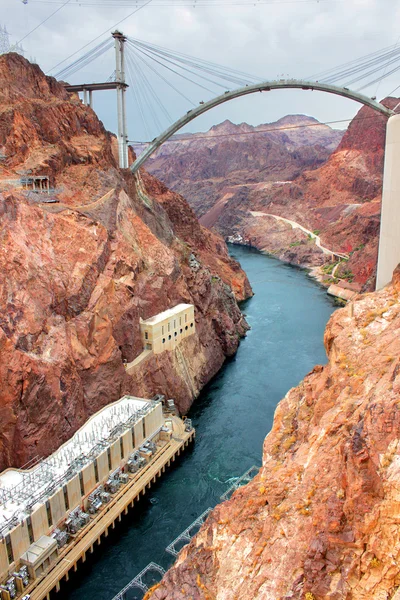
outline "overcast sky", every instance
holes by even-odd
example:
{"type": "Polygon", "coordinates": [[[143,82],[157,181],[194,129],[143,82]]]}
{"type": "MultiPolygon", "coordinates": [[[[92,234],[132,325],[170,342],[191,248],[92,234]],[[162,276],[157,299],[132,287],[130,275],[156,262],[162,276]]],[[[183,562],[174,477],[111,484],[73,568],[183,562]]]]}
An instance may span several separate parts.
{"type": "MultiPolygon", "coordinates": [[[[118,26],[126,35],[260,76],[266,79],[274,79],[278,76],[304,77],[341,64],[393,44],[400,43],[400,0],[270,0],[270,4],[260,4],[260,0],[242,7],[236,4],[241,1],[246,3],[250,0],[232,0],[225,6],[198,6],[179,6],[175,5],[185,0],[154,0],[118,26]],[[170,6],[159,6],[164,2],[170,6]]],[[[0,24],[7,27],[12,43],[18,42],[59,7],[58,12],[22,41],[27,58],[34,57],[45,72],[105,31],[115,29],[114,25],[135,10],[136,1],[125,0],[102,0],[71,0],[62,8],[63,0],[19,0],[0,0],[0,24]]],[[[225,119],[239,123],[244,121],[253,124],[272,122],[288,114],[305,113],[325,121],[351,118],[360,106],[346,99],[317,92],[284,90],[270,93],[256,94],[224,104],[191,123],[187,131],[203,131],[225,119]]],[[[128,93],[128,126],[130,140],[153,138],[160,130],[149,112],[145,110],[146,131],[132,93],[128,93]]],[[[113,50],[106,54],[68,79],[72,83],[106,80],[113,70],[113,50]]],[[[178,118],[192,106],[173,92],[160,79],[154,86],[173,119],[178,118]]],[[[94,107],[108,129],[115,130],[115,102],[114,91],[95,94],[94,107]]],[[[400,84],[400,72],[364,91],[371,96],[384,97],[400,84]]],[[[209,99],[214,95],[182,82],[179,88],[196,102],[209,99]]],[[[160,116],[162,128],[168,127],[168,121],[160,116]]],[[[106,32],[95,44],[108,37],[106,32]]]]}

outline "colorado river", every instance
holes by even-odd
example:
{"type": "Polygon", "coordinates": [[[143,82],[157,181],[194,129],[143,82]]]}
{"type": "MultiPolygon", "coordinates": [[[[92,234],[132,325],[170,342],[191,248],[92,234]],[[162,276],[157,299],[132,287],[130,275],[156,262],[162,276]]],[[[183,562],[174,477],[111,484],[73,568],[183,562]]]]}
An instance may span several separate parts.
{"type": "MultiPolygon", "coordinates": [[[[219,497],[229,486],[235,477],[242,475],[250,466],[261,464],[263,440],[271,427],[275,408],[280,399],[310,371],[315,364],[327,362],[322,340],[325,325],[334,308],[333,302],[321,288],[302,271],[290,267],[250,249],[232,246],[231,254],[240,261],[249,278],[256,296],[243,303],[242,308],[252,329],[242,342],[235,357],[227,362],[221,371],[204,390],[189,414],[196,429],[196,442],[148,494],[146,498],[129,513],[95,552],[71,579],[67,587],[64,583],[61,593],[64,600],[109,600],[152,560],[166,568],[172,564],[172,558],[164,548],[205,510],[219,501],[219,497]]],[[[128,600],[142,597],[132,592],[128,600]]]]}

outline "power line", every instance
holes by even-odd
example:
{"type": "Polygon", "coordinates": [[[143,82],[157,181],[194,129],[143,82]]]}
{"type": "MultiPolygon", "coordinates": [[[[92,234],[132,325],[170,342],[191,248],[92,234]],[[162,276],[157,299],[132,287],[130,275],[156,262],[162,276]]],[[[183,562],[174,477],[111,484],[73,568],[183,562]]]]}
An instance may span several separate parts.
{"type": "Polygon", "coordinates": [[[61,65],[87,47],[94,42],[107,33],[112,29],[116,27],[129,18],[151,3],[153,0],[147,0],[144,4],[133,11],[125,17],[116,23],[109,27],[104,31],[96,37],[76,51],[63,60],[58,63],[46,72],[47,74],[54,69],[61,65]]]}
{"type": "MultiPolygon", "coordinates": [[[[240,137],[248,135],[253,135],[263,133],[267,133],[279,131],[285,131],[290,130],[324,126],[342,123],[356,122],[374,119],[379,119],[381,115],[373,115],[366,117],[357,117],[345,119],[300,125],[295,125],[280,127],[274,127],[267,129],[257,129],[247,132],[206,135],[191,134],[184,138],[184,134],[178,135],[167,140],[163,143],[178,143],[182,141],[196,141],[200,139],[212,139],[224,137],[240,137]]],[[[129,143],[145,145],[152,143],[148,141],[146,142],[129,140],[129,143]]]]}
{"type": "MultiPolygon", "coordinates": [[[[238,2],[228,2],[224,3],[219,0],[184,0],[180,1],[176,0],[171,4],[171,0],[158,0],[158,3],[152,3],[152,7],[169,6],[189,6],[195,8],[199,6],[239,5],[256,6],[261,5],[278,6],[290,4],[313,4],[336,3],[344,3],[346,0],[250,0],[238,2]]],[[[120,7],[137,6],[138,2],[135,0],[127,0],[125,3],[121,0],[112,3],[108,0],[101,2],[98,0],[93,1],[89,0],[79,0],[79,6],[85,6],[120,7]]],[[[31,3],[54,4],[59,4],[62,0],[30,0],[31,3]]],[[[76,6],[74,3],[70,6],[76,6]]],[[[140,2],[145,0],[137,0],[140,2]]]]}
{"type": "Polygon", "coordinates": [[[397,87],[388,94],[388,98],[389,97],[396,91],[400,88],[400,85],[397,86],[397,87]]]}
{"type": "Polygon", "coordinates": [[[19,44],[35,31],[39,28],[63,8],[70,2],[70,0],[66,0],[64,3],[46,18],[42,21],[33,29],[23,37],[17,42],[17,46],[19,44]]]}
{"type": "Polygon", "coordinates": [[[327,76],[331,73],[335,73],[339,69],[343,69],[344,67],[348,67],[357,63],[362,60],[366,60],[373,57],[377,56],[377,55],[394,49],[397,45],[392,45],[374,52],[341,64],[326,70],[321,71],[305,77],[309,80],[323,77],[327,76]]]}
{"type": "Polygon", "coordinates": [[[136,70],[136,84],[138,85],[138,89],[140,90],[144,100],[144,104],[148,109],[150,113],[151,122],[155,124],[156,128],[163,129],[154,106],[153,103],[154,100],[153,91],[147,77],[135,59],[133,59],[133,63],[136,70]]]}

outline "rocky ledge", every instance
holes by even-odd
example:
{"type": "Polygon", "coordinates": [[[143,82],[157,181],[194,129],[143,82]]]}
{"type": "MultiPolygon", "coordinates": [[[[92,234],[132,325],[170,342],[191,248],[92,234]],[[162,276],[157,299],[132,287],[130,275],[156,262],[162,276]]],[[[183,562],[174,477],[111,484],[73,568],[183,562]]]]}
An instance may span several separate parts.
{"type": "Polygon", "coordinates": [[[166,574],[161,584],[149,593],[151,600],[321,600],[397,600],[400,596],[400,535],[398,510],[400,499],[400,303],[400,268],[394,273],[393,284],[380,291],[360,296],[350,305],[334,313],[327,326],[324,341],[329,360],[327,366],[316,366],[296,388],[290,390],[278,406],[272,430],[264,442],[263,465],[258,475],[251,483],[237,491],[230,500],[216,507],[199,533],[181,552],[174,567],[166,574]]]}

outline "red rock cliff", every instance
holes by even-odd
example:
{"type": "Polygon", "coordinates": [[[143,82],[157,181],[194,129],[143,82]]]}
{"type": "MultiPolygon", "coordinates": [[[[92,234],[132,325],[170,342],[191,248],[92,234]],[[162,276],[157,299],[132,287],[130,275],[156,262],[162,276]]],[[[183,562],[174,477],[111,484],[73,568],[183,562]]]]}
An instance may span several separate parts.
{"type": "Polygon", "coordinates": [[[392,285],[378,292],[359,297],[354,304],[336,312],[331,318],[325,331],[325,345],[329,360],[326,366],[318,366],[295,388],[289,391],[276,410],[273,427],[264,444],[263,465],[258,475],[251,483],[235,492],[232,499],[216,507],[199,533],[181,552],[174,567],[167,573],[162,582],[147,598],[153,600],[306,600],[397,600],[400,595],[400,532],[399,528],[400,476],[400,302],[400,272],[396,272],[392,285]]]}
{"type": "MultiPolygon", "coordinates": [[[[156,173],[165,172],[166,180],[187,197],[204,224],[228,238],[232,236],[291,263],[306,266],[323,265],[327,258],[307,234],[267,215],[281,216],[295,221],[312,232],[318,229],[322,245],[335,252],[350,255],[350,260],[339,266],[336,275],[355,282],[366,289],[374,289],[380,221],[380,211],[386,117],[364,106],[350,124],[337,148],[338,133],[305,117],[289,117],[271,125],[271,133],[246,135],[251,128],[245,124],[237,127],[236,133],[245,132],[242,137],[217,138],[218,128],[214,128],[215,138],[196,142],[196,136],[184,142],[174,144],[168,155],[165,150],[150,163],[150,169],[156,173]],[[175,167],[180,174],[179,181],[174,180],[175,167]],[[273,125],[288,128],[276,132],[273,125]]],[[[386,98],[383,103],[392,108],[399,103],[397,98],[386,98]]],[[[220,128],[224,132],[228,125],[222,124],[220,128]]]]}
{"type": "Polygon", "coordinates": [[[19,465],[36,455],[45,456],[73,434],[92,413],[126,393],[149,397],[158,392],[174,398],[184,412],[207,381],[219,370],[226,356],[234,353],[246,326],[236,302],[252,293],[244,272],[229,256],[221,238],[201,227],[187,203],[144,172],[138,180],[117,168],[113,153],[113,141],[93,111],[65,92],[63,86],[15,53],[0,57],[0,170],[1,253],[0,258],[0,423],[0,468],[19,465]],[[149,317],[180,302],[194,303],[196,310],[196,333],[183,341],[175,351],[149,357],[131,377],[127,374],[123,363],[132,361],[142,351],[138,319],[149,317]],[[50,196],[23,191],[19,179],[30,175],[48,175],[53,189],[50,196]]]}

